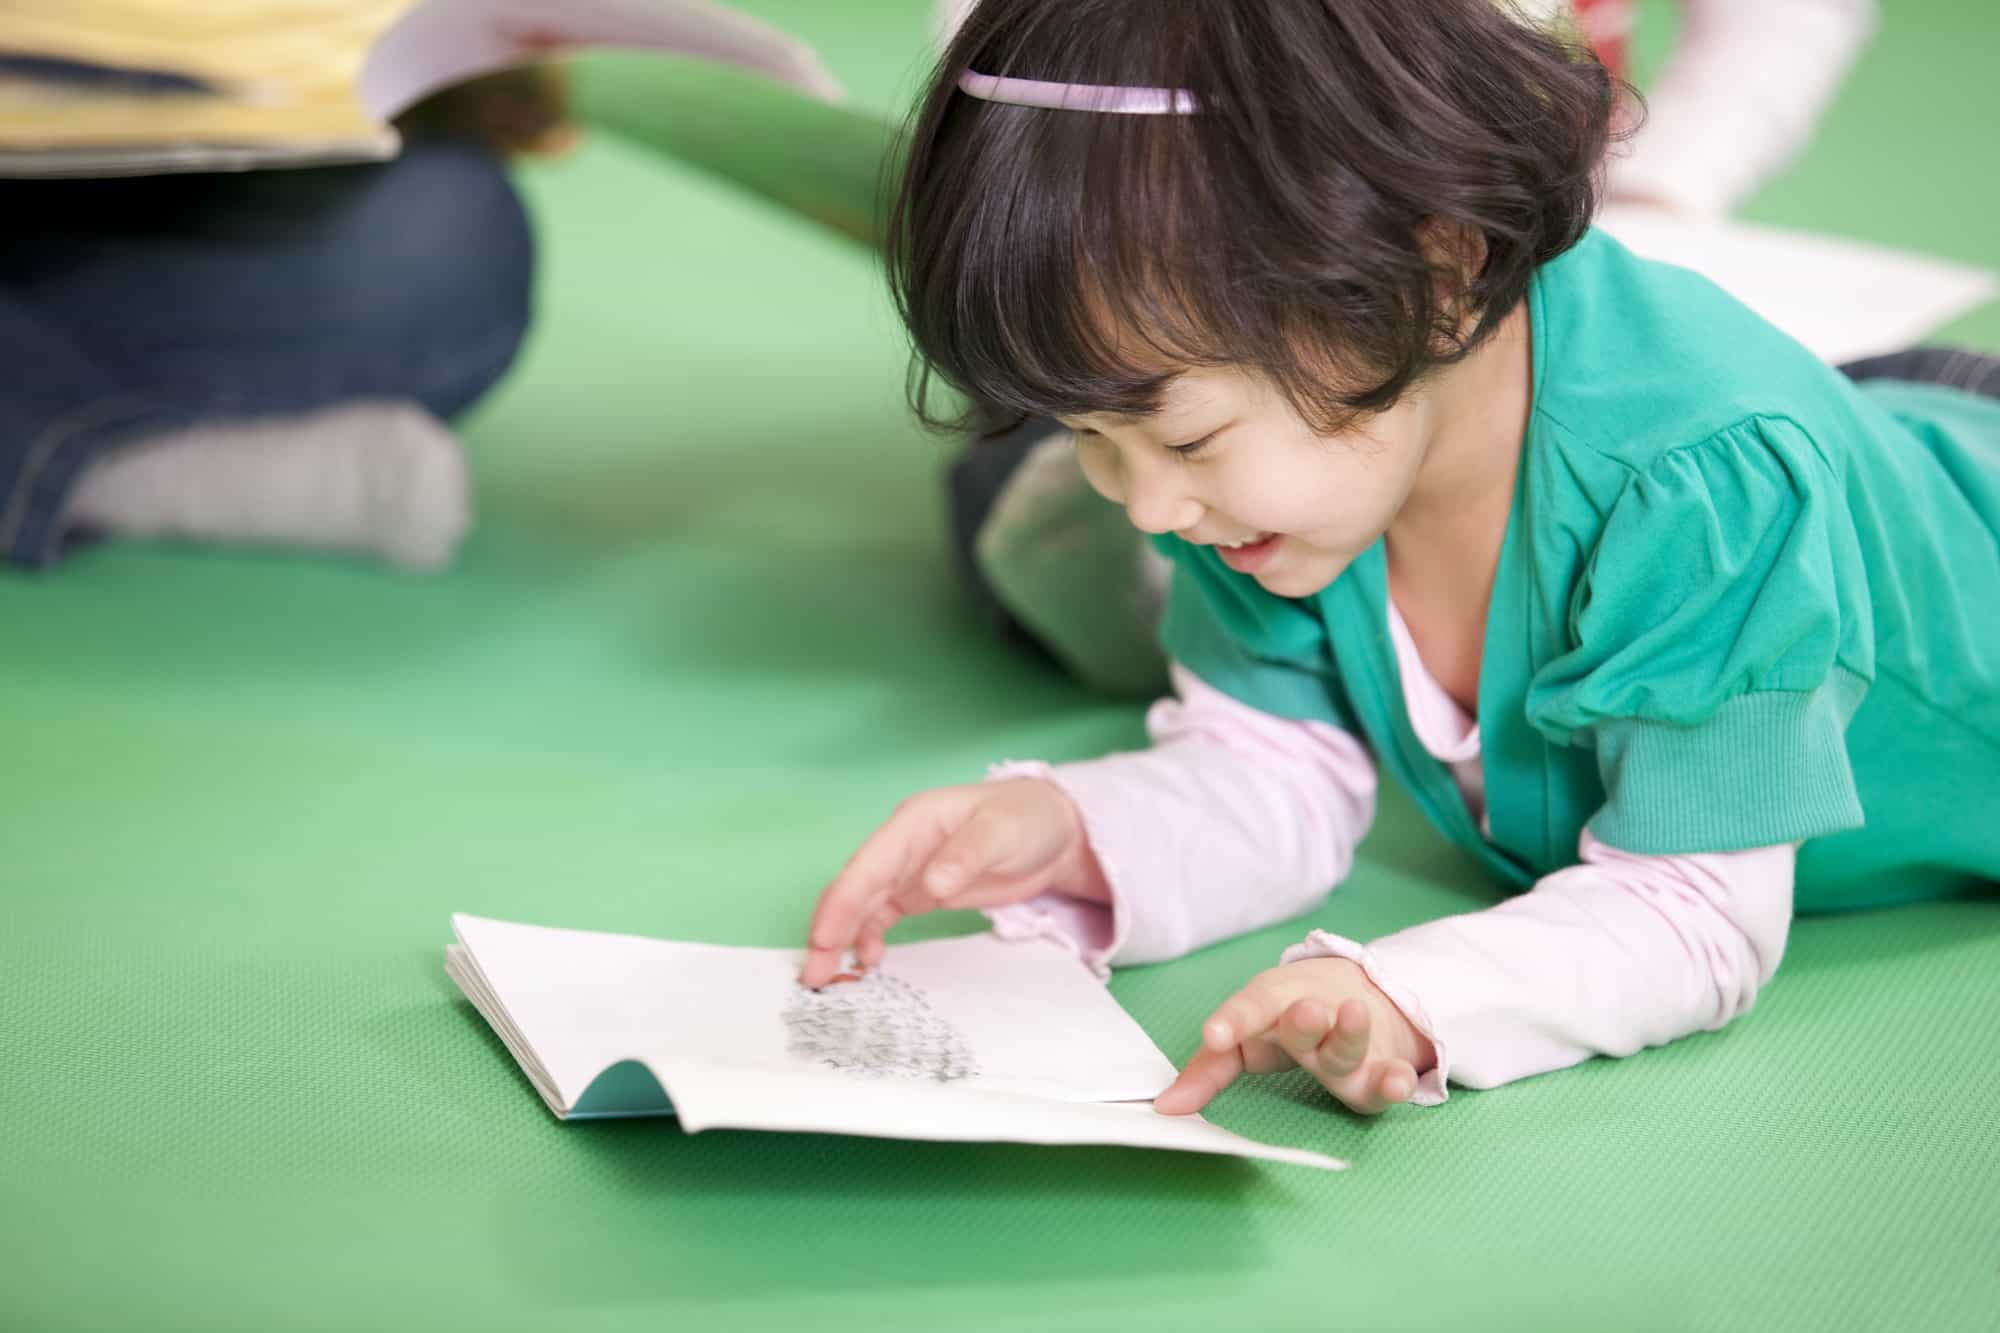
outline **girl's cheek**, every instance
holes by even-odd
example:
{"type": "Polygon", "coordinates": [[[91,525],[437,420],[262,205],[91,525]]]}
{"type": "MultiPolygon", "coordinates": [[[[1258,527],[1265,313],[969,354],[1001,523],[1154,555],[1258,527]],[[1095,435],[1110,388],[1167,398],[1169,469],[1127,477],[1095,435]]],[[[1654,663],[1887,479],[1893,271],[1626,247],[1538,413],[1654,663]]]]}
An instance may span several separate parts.
{"type": "Polygon", "coordinates": [[[1077,441],[1075,445],[1080,466],[1086,481],[1103,498],[1115,504],[1123,504],[1123,489],[1118,480],[1116,461],[1110,456],[1111,450],[1106,446],[1086,441],[1077,441]]]}
{"type": "Polygon", "coordinates": [[[1312,491],[1284,484],[1272,484],[1275,478],[1262,478],[1251,484],[1240,484],[1226,487],[1213,505],[1245,525],[1268,531],[1294,533],[1327,525],[1332,516],[1327,504],[1312,491]]]}

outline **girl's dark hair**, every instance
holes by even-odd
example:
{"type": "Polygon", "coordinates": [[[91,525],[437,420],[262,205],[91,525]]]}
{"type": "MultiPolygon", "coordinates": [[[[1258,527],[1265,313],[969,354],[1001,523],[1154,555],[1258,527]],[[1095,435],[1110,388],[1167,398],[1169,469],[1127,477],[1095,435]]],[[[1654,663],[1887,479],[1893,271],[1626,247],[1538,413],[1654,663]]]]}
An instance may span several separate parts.
{"type": "Polygon", "coordinates": [[[1523,296],[1533,271],[1577,242],[1593,216],[1615,85],[1591,56],[1491,0],[981,0],[942,58],[912,125],[886,243],[894,298],[914,341],[911,402],[929,425],[957,424],[932,406],[936,379],[1005,415],[1151,412],[1178,367],[1233,364],[1262,373],[1323,431],[1389,405],[1432,368],[1462,358],[1523,296]],[[1194,115],[1133,115],[1028,108],[973,99],[955,86],[965,71],[1068,83],[1180,88],[1197,99],[1194,115]],[[1483,236],[1484,260],[1470,273],[1453,238],[1483,236]]]}

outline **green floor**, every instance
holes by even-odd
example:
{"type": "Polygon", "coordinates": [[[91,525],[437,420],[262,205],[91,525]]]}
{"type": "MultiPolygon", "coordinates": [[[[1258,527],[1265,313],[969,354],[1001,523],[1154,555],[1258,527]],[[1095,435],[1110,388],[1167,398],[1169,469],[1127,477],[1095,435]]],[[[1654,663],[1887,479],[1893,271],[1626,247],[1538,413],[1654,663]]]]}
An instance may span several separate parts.
{"type": "MultiPolygon", "coordinates": [[[[833,236],[600,133],[576,159],[525,177],[547,243],[541,320],[522,368],[472,419],[482,520],[461,564],[443,579],[405,579],[320,561],[130,547],[93,550],[48,578],[0,577],[0,1329],[594,1329],[1284,1328],[1993,1328],[2000,1320],[2000,906],[1987,902],[1803,922],[1756,1013],[1722,1033],[1369,1122],[1334,1111],[1299,1077],[1240,1085],[1212,1113],[1232,1129],[1353,1158],[1343,1176],[1136,1151],[940,1146],[719,1132],[690,1138],[665,1122],[559,1126],[439,970],[450,910],[738,944],[796,940],[818,887],[898,796],[1010,756],[1081,756],[1136,737],[1138,710],[1094,700],[992,643],[957,600],[939,527],[938,446],[902,417],[899,343],[867,256],[833,236]]],[[[1985,0],[1891,0],[1889,26],[1811,155],[1753,208],[1754,215],[2000,264],[2000,14],[1985,0]]],[[[1314,919],[1359,936],[1488,901],[1488,890],[1393,798],[1351,882],[1314,919]]],[[[921,4],[766,0],[754,7],[819,44],[865,105],[887,106],[910,82],[922,36],[921,4]]],[[[1171,1055],[1184,1054],[1207,1007],[1304,929],[1296,923],[1115,980],[1115,992],[1171,1055]]],[[[1952,331],[2000,350],[2000,307],[1952,331]]]]}

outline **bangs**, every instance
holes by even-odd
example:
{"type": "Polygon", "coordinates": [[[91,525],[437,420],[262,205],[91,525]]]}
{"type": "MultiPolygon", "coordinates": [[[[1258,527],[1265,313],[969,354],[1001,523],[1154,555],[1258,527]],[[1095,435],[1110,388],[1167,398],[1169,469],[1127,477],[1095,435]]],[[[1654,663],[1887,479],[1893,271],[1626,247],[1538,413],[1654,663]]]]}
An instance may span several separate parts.
{"type": "Polygon", "coordinates": [[[920,417],[936,427],[1028,415],[1152,414],[1180,371],[1226,365],[1261,374],[1322,431],[1389,406],[1430,368],[1459,358],[1520,300],[1534,267],[1574,243],[1588,224],[1612,96],[1608,75],[1552,37],[1519,24],[1491,0],[1325,0],[1321,3],[1233,3],[1228,0],[981,0],[944,56],[913,122],[887,242],[893,297],[915,345],[909,396],[920,417]],[[1190,114],[1126,114],[1027,107],[976,99],[956,87],[965,70],[1012,79],[1184,90],[1195,100],[1190,114]],[[1472,274],[1426,249],[1425,227],[1442,221],[1484,240],[1484,265],[1472,274]],[[933,403],[939,380],[972,401],[971,412],[933,403]]]}
{"type": "Polygon", "coordinates": [[[938,375],[974,399],[1019,415],[1147,414],[1157,409],[1163,389],[1182,368],[1227,361],[1233,323],[1226,251],[1198,173],[1188,170],[1200,140],[1188,116],[1108,115],[996,106],[961,97],[965,104],[945,133],[961,140],[946,150],[973,167],[964,190],[940,192],[938,214],[914,223],[950,239],[917,284],[936,305],[913,313],[912,326],[926,329],[922,353],[938,375]]]}
{"type": "Polygon", "coordinates": [[[1226,242],[1247,220],[1223,200],[1249,197],[1241,161],[1220,142],[1231,122],[1213,111],[1224,99],[1213,61],[1199,58],[1198,26],[1175,21],[1174,6],[1079,2],[1052,6],[979,5],[943,61],[912,150],[910,171],[926,176],[922,190],[905,190],[890,232],[899,306],[918,343],[910,397],[925,421],[948,423],[932,406],[932,376],[1002,416],[1152,413],[1180,370],[1238,360],[1251,351],[1263,313],[1242,298],[1254,275],[1238,272],[1241,249],[1226,242]],[[1193,114],[1113,114],[1032,108],[978,100],[955,89],[957,74],[967,67],[1017,78],[1186,90],[1200,110],[1193,114]]]}

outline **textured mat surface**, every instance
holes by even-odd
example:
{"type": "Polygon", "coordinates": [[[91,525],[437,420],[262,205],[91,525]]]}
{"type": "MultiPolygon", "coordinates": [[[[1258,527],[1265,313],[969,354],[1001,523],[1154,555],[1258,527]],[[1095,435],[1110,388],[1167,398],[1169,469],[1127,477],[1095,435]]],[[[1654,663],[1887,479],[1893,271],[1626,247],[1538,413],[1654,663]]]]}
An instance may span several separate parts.
{"type": "MultiPolygon", "coordinates": [[[[1238,1131],[1353,1158],[1344,1176],[1126,1151],[931,1146],[721,1132],[691,1137],[664,1123],[557,1125],[439,968],[449,911],[746,944],[796,939],[816,889],[898,796],[1007,756],[1087,754],[1137,737],[1137,710],[1095,701],[993,644],[958,605],[939,528],[938,446],[904,424],[898,343],[867,258],[838,239],[601,135],[577,159],[526,178],[548,241],[542,320],[523,368],[474,418],[482,521],[460,568],[420,581],[303,559],[103,547],[44,579],[0,579],[0,1329],[895,1329],[1152,1327],[1990,1328],[2000,1304],[2000,902],[1805,921],[1756,1013],[1725,1032],[1367,1123],[1337,1112],[1296,1076],[1232,1089],[1213,1116],[1238,1131]]],[[[1813,154],[1755,212],[1992,264],[1998,260],[1993,132],[2000,20],[1982,0],[1894,5],[1886,33],[1813,154]]],[[[1392,799],[1353,879],[1313,919],[1362,936],[1487,901],[1479,881],[1392,799]]],[[[1205,1009],[1305,928],[1304,921],[1116,979],[1116,993],[1171,1055],[1185,1054],[1205,1009]]],[[[863,99],[885,106],[907,79],[921,33],[918,6],[760,5],[821,45],[863,99]]],[[[1956,333],[2000,349],[2000,311],[1987,309],[1956,333]]]]}

